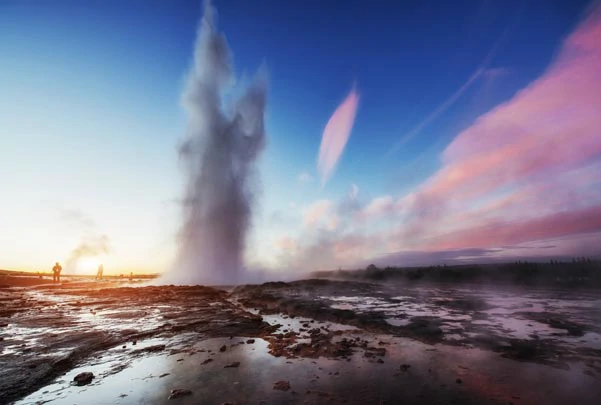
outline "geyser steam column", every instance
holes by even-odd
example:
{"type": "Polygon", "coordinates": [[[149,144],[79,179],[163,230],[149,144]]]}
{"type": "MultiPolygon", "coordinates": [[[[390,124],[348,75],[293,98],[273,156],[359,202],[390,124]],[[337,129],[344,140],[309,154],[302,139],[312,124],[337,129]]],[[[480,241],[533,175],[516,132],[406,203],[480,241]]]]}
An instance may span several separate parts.
{"type": "Polygon", "coordinates": [[[253,192],[256,188],[255,175],[256,170],[255,163],[265,144],[264,115],[266,104],[266,79],[262,74],[252,82],[241,96],[224,106],[223,93],[233,84],[232,57],[224,35],[217,33],[213,7],[207,1],[195,46],[194,61],[183,96],[183,103],[188,115],[187,137],[180,147],[180,158],[183,164],[187,182],[183,207],[183,223],[180,234],[179,254],[174,269],[165,276],[167,282],[179,284],[234,284],[241,281],[246,234],[250,224],[252,209],[253,192]]]}

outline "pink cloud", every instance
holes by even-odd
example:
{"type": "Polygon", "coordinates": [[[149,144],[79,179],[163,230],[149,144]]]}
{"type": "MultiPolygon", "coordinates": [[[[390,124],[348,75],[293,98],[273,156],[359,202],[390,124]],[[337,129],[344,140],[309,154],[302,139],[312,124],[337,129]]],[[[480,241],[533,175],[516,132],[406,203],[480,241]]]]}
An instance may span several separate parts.
{"type": "Polygon", "coordinates": [[[322,185],[326,183],[333,173],[337,163],[343,152],[351,132],[353,126],[358,104],[359,96],[357,92],[353,89],[342,103],[337,108],[329,120],[324,130],[320,147],[317,166],[321,177],[322,185]]]}
{"type": "Polygon", "coordinates": [[[561,183],[556,179],[565,172],[587,168],[601,158],[601,81],[597,79],[601,60],[601,42],[593,39],[601,37],[601,20],[598,11],[567,38],[557,58],[542,76],[507,102],[479,118],[472,126],[458,135],[443,153],[443,166],[413,194],[409,210],[413,219],[404,226],[407,235],[425,235],[445,221],[450,227],[463,224],[450,224],[452,218],[478,217],[469,213],[479,200],[488,198],[497,218],[513,218],[518,214],[525,218],[534,213],[531,195],[527,206],[516,201],[517,195],[513,196],[511,201],[503,201],[507,196],[503,189],[512,188],[518,193],[532,192],[544,185],[546,198],[536,198],[539,212],[557,210],[556,193],[569,194],[574,205],[588,195],[586,188],[591,187],[593,179],[576,183],[561,183]]]}
{"type": "Polygon", "coordinates": [[[283,236],[278,239],[277,239],[275,243],[275,247],[283,251],[292,253],[298,250],[299,247],[297,241],[292,238],[288,236],[283,236]]]}
{"type": "Polygon", "coordinates": [[[379,218],[391,212],[394,206],[394,202],[392,196],[382,196],[373,199],[362,211],[362,215],[366,218],[379,218]]]}
{"type": "Polygon", "coordinates": [[[568,211],[555,213],[545,216],[512,222],[501,220],[495,221],[475,227],[436,237],[429,245],[430,249],[435,250],[456,249],[468,246],[473,248],[496,247],[553,238],[601,231],[601,205],[577,211],[568,211]]]}
{"type": "Polygon", "coordinates": [[[334,211],[335,206],[333,202],[329,200],[318,200],[305,209],[303,216],[304,225],[307,227],[316,227],[324,225],[331,229],[335,229],[337,225],[337,217],[334,211]]]}

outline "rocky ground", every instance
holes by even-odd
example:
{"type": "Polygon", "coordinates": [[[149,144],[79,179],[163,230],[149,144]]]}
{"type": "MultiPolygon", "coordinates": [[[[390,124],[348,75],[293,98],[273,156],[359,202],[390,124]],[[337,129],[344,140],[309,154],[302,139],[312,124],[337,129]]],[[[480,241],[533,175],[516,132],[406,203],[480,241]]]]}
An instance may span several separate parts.
{"type": "Polygon", "coordinates": [[[3,286],[0,290],[0,404],[79,403],[164,403],[168,401],[185,404],[362,403],[560,403],[577,398],[579,403],[595,403],[600,394],[601,352],[596,346],[578,342],[595,339],[598,325],[593,318],[570,317],[548,305],[540,307],[534,297],[524,311],[522,302],[507,319],[521,319],[539,331],[535,336],[517,337],[496,323],[501,304],[493,299],[458,291],[427,294],[409,289],[401,295],[382,284],[308,280],[291,283],[269,283],[259,286],[244,286],[225,291],[206,287],[116,287],[110,284],[72,283],[26,287],[3,286]]]}

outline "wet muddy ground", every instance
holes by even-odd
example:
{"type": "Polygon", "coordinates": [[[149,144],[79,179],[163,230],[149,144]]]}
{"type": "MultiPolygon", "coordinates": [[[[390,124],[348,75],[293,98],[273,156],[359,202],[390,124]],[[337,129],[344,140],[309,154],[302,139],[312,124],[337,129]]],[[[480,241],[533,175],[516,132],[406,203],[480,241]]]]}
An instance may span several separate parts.
{"type": "Polygon", "coordinates": [[[275,283],[224,290],[202,287],[118,287],[96,283],[69,283],[61,286],[7,287],[0,289],[0,404],[163,404],[251,404],[328,403],[371,404],[422,403],[524,404],[547,403],[597,403],[601,390],[601,292],[592,291],[528,289],[501,291],[479,287],[410,286],[315,280],[288,283],[275,283]]]}

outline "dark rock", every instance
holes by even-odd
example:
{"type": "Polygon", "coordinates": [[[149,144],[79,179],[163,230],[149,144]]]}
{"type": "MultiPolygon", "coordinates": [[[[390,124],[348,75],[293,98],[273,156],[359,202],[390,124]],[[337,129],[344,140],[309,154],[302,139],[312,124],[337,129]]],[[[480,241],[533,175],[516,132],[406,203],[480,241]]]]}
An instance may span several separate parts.
{"type": "Polygon", "coordinates": [[[205,365],[213,361],[213,359],[209,358],[205,360],[201,363],[201,365],[205,365]]]}
{"type": "Polygon", "coordinates": [[[255,343],[255,339],[248,339],[246,342],[247,344],[251,344],[255,343]]]}
{"type": "Polygon", "coordinates": [[[79,386],[85,385],[90,383],[94,378],[94,374],[90,372],[82,372],[75,376],[73,381],[79,386]]]}
{"type": "Polygon", "coordinates": [[[465,311],[481,311],[493,308],[485,301],[480,299],[472,298],[469,299],[461,299],[441,300],[435,301],[435,305],[444,306],[450,308],[457,309],[465,311]]]}
{"type": "Polygon", "coordinates": [[[275,383],[274,384],[273,389],[276,390],[288,391],[291,387],[289,381],[280,380],[275,383]]]}
{"type": "Polygon", "coordinates": [[[175,399],[183,396],[187,396],[192,395],[192,391],[187,389],[172,389],[168,398],[169,399],[175,399]]]}
{"type": "Polygon", "coordinates": [[[383,348],[368,347],[364,349],[366,350],[365,354],[365,357],[378,356],[385,356],[386,352],[386,350],[387,349],[383,348]]]}
{"type": "Polygon", "coordinates": [[[444,334],[441,328],[440,329],[441,320],[433,317],[422,317],[413,317],[410,324],[403,328],[414,333],[423,338],[438,338],[444,334]]]}
{"type": "Polygon", "coordinates": [[[221,351],[219,352],[225,352],[227,350],[227,346],[226,345],[222,345],[224,346],[221,346],[219,350],[221,351]]]}
{"type": "Polygon", "coordinates": [[[155,345],[133,351],[132,354],[149,353],[157,352],[162,351],[165,349],[166,345],[162,344],[158,344],[160,345],[155,345]]]}
{"type": "Polygon", "coordinates": [[[579,337],[584,335],[585,328],[581,325],[576,323],[564,320],[550,318],[547,323],[550,326],[557,329],[563,329],[567,331],[569,335],[579,337]]]}
{"type": "Polygon", "coordinates": [[[240,366],[240,362],[234,362],[225,366],[223,367],[226,368],[238,368],[240,366]]]}
{"type": "Polygon", "coordinates": [[[462,379],[461,378],[457,378],[456,381],[457,384],[462,384],[462,379]]]}

